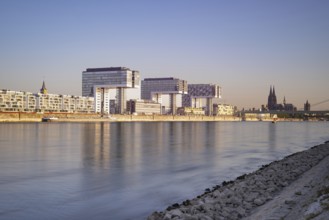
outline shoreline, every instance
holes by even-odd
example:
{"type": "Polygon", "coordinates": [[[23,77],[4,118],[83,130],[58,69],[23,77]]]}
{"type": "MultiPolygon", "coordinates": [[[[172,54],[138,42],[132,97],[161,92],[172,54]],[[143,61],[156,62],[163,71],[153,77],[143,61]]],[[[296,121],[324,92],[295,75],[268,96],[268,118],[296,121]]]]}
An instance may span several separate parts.
{"type": "Polygon", "coordinates": [[[224,181],[221,185],[217,185],[210,189],[206,189],[204,194],[190,200],[186,200],[180,204],[175,203],[163,211],[155,212],[148,217],[148,220],[167,219],[244,219],[252,220],[257,219],[329,219],[329,140],[323,144],[315,146],[307,150],[295,153],[285,157],[282,160],[274,161],[251,173],[240,176],[233,181],[224,181]]]}
{"type": "MultiPolygon", "coordinates": [[[[252,122],[256,122],[260,121],[253,118],[246,118],[246,120],[242,120],[242,117],[234,116],[216,116],[194,115],[113,115],[106,117],[102,117],[98,114],[68,113],[36,113],[14,112],[0,112],[0,123],[17,122],[41,122],[43,117],[54,117],[59,118],[53,122],[161,122],[166,121],[171,122],[198,121],[202,122],[203,121],[223,121],[236,122],[241,121],[252,122]]],[[[299,122],[304,120],[297,118],[286,118],[282,119],[278,119],[277,122],[299,122]]],[[[272,122],[272,119],[263,119],[262,121],[267,122],[272,122]]],[[[311,120],[314,121],[321,121],[319,120],[311,120]]]]}

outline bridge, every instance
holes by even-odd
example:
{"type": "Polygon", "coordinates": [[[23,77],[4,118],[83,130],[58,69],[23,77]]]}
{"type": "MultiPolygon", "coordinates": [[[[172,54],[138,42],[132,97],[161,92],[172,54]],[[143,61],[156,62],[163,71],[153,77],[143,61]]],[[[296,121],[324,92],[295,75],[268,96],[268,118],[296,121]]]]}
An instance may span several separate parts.
{"type": "Polygon", "coordinates": [[[308,115],[328,115],[329,117],[329,110],[319,111],[305,111],[301,110],[293,111],[276,111],[278,110],[264,111],[255,110],[253,111],[241,111],[242,115],[244,113],[263,114],[267,113],[272,114],[294,114],[299,115],[297,114],[308,115]]]}
{"type": "Polygon", "coordinates": [[[312,105],[310,106],[312,107],[325,103],[329,102],[329,99],[325,100],[319,102],[312,105]]]}

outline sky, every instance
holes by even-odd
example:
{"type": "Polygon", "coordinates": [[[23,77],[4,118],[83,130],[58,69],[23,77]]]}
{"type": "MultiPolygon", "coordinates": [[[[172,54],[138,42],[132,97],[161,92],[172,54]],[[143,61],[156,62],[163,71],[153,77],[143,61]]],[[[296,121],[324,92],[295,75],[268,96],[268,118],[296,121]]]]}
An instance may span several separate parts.
{"type": "MultiPolygon", "coordinates": [[[[44,79],[49,93],[60,94],[81,95],[82,72],[87,68],[124,66],[140,72],[141,78],[158,77],[174,77],[186,80],[190,83],[218,83],[222,89],[222,102],[238,106],[239,109],[257,108],[266,103],[271,84],[275,86],[278,102],[282,103],[284,95],[288,103],[293,103],[299,110],[308,99],[313,104],[329,99],[329,0],[225,0],[168,0],[164,1],[144,0],[87,0],[0,0],[0,89],[5,89],[34,92],[38,92],[44,79]]],[[[315,110],[329,110],[329,102],[311,108],[315,110]]]]}

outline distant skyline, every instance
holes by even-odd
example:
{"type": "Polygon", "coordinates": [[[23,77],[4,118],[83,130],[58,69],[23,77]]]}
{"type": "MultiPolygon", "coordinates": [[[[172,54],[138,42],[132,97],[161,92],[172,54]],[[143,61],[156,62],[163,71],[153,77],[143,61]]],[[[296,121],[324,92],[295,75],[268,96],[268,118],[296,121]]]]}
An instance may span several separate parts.
{"type": "Polygon", "coordinates": [[[53,1],[31,0],[1,0],[0,8],[0,89],[5,89],[38,92],[44,79],[49,93],[76,95],[81,95],[82,72],[87,68],[121,66],[140,71],[142,79],[150,77],[175,77],[186,80],[190,83],[216,83],[222,87],[222,101],[246,109],[254,107],[258,108],[267,102],[270,86],[275,86],[278,103],[282,103],[285,95],[287,103],[293,103],[299,110],[308,99],[312,110],[324,109],[329,110],[329,102],[313,108],[312,104],[329,99],[329,1],[325,0],[285,0],[269,1],[255,0],[245,1],[197,0],[163,1],[139,0],[107,1],[103,0],[95,1],[61,0],[53,1]]]}

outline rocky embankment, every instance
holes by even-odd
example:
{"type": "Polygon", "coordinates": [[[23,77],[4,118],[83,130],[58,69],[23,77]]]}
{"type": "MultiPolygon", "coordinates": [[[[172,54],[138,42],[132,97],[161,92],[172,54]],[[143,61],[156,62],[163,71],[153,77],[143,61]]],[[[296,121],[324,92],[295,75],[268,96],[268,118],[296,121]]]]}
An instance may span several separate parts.
{"type": "Polygon", "coordinates": [[[329,142],[325,143],[311,148],[311,149],[290,155],[279,161],[275,161],[267,165],[252,173],[240,176],[234,181],[225,182],[210,189],[206,189],[205,193],[191,200],[187,200],[180,204],[174,204],[162,212],[154,212],[147,220],[168,219],[191,219],[189,220],[206,219],[267,219],[329,219],[329,142]]]}

